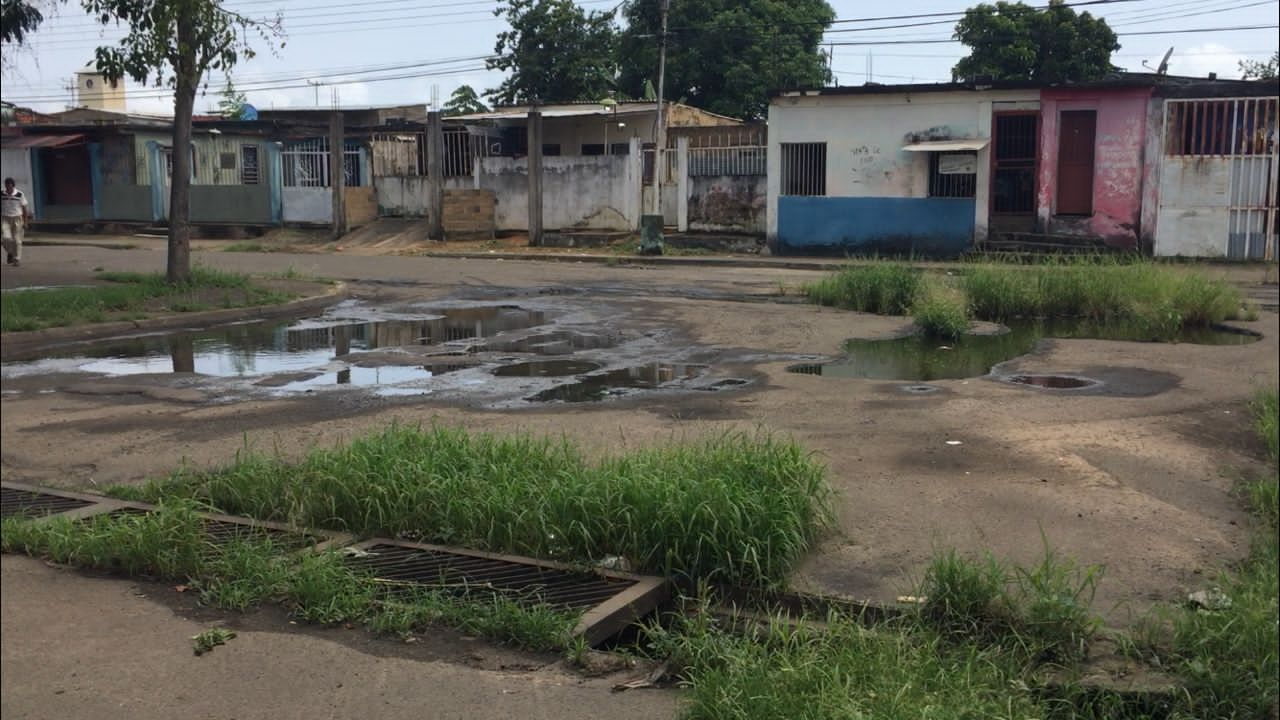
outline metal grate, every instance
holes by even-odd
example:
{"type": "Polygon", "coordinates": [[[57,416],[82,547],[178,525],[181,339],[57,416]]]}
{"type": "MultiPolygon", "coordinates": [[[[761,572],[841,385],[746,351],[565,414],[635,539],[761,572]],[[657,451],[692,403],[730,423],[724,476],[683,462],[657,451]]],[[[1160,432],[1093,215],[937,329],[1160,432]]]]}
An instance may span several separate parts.
{"type": "Polygon", "coordinates": [[[545,605],[567,610],[586,611],[634,585],[634,581],[605,577],[588,572],[576,572],[488,557],[457,553],[442,550],[379,543],[367,547],[346,559],[352,568],[366,572],[391,586],[393,592],[408,592],[416,587],[442,589],[461,596],[487,595],[504,597],[523,605],[545,605]]]}
{"type": "MultiPolygon", "coordinates": [[[[278,547],[287,551],[297,550],[333,539],[324,535],[291,528],[270,526],[246,521],[237,521],[221,517],[216,518],[204,517],[202,525],[203,534],[212,546],[223,546],[235,541],[257,541],[269,539],[278,547]]],[[[135,517],[149,515],[155,509],[139,505],[120,507],[97,517],[104,517],[110,520],[116,520],[131,516],[135,517]]],[[[81,522],[93,521],[94,517],[84,518],[81,522]]]]}
{"type": "Polygon", "coordinates": [[[42,517],[87,507],[95,503],[91,501],[69,497],[8,487],[2,487],[0,491],[0,517],[6,518],[15,516],[29,518],[42,517]]]}
{"type": "Polygon", "coordinates": [[[826,185],[827,144],[823,142],[810,142],[808,143],[781,143],[781,195],[798,196],[823,196],[827,194],[826,185]]]}

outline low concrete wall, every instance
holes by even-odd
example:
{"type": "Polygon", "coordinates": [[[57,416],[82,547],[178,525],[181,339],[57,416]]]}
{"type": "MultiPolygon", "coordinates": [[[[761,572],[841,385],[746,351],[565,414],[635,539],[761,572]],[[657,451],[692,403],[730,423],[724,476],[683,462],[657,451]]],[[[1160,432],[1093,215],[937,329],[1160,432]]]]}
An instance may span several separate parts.
{"type": "Polygon", "coordinates": [[[217,223],[272,224],[271,200],[269,186],[264,185],[191,185],[190,190],[190,218],[191,222],[217,223]]]}
{"type": "MultiPolygon", "coordinates": [[[[543,229],[552,230],[573,228],[611,230],[631,230],[640,193],[631,191],[633,170],[629,168],[630,156],[564,156],[543,158],[543,229]]],[[[480,189],[492,191],[497,199],[496,222],[497,230],[526,230],[528,225],[528,189],[527,158],[492,157],[482,160],[480,189]]]]}
{"type": "Polygon", "coordinates": [[[496,199],[492,191],[482,190],[445,190],[442,222],[446,240],[471,239],[492,239],[495,234],[495,213],[496,199]]]}
{"type": "Polygon", "coordinates": [[[778,229],[776,238],[771,238],[776,253],[831,254],[878,254],[952,257],[965,253],[972,245],[975,222],[975,201],[971,199],[782,196],[778,200],[778,229]]]}
{"type": "Polygon", "coordinates": [[[285,223],[332,224],[332,193],[330,188],[320,187],[284,187],[282,191],[283,219],[285,223]]]}
{"type": "Polygon", "coordinates": [[[99,207],[101,220],[150,222],[154,220],[151,186],[116,184],[103,184],[100,189],[99,207]]]}
{"type": "Polygon", "coordinates": [[[94,218],[94,210],[92,205],[51,205],[47,204],[42,207],[40,219],[45,221],[62,222],[77,221],[92,222],[94,218]]]}
{"type": "Polygon", "coordinates": [[[767,177],[762,175],[748,176],[700,176],[690,177],[690,196],[688,206],[690,230],[711,232],[762,233],[766,232],[767,190],[767,177]]]}
{"type": "Polygon", "coordinates": [[[426,217],[427,201],[428,185],[426,176],[387,176],[375,178],[377,208],[380,216],[426,217]]]}

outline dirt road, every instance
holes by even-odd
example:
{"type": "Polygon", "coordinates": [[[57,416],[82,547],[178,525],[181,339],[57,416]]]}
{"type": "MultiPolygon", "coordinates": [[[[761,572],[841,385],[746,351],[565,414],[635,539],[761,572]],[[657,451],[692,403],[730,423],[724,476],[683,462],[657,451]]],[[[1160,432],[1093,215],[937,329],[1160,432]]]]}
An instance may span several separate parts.
{"type": "MultiPolygon", "coordinates": [[[[1236,476],[1264,470],[1244,409],[1253,391],[1280,373],[1277,314],[1243,325],[1265,335],[1253,345],[1216,347],[1057,339],[1013,363],[1011,372],[1049,371],[1109,378],[1109,393],[1059,394],[978,378],[936,381],[940,391],[919,397],[901,392],[901,382],[824,378],[788,373],[786,362],[750,362],[751,353],[836,354],[850,337],[886,337],[908,322],[789,303],[780,293],[815,276],[810,272],[767,268],[611,267],[606,265],[364,256],[204,253],[197,260],[229,270],[306,273],[350,281],[356,293],[375,303],[462,298],[515,303],[538,297],[621,308],[615,322],[625,328],[669,327],[676,340],[737,361],[722,370],[754,382],[733,392],[653,396],[575,406],[538,406],[502,412],[428,398],[379,403],[335,395],[217,404],[156,395],[70,392],[84,377],[51,376],[5,380],[0,463],[5,479],[79,487],[138,481],[185,463],[224,463],[246,442],[295,455],[394,422],[451,422],[475,429],[567,434],[596,453],[733,429],[765,428],[792,436],[823,457],[838,492],[839,526],[793,578],[798,587],[885,600],[907,591],[936,549],[950,547],[1034,563],[1047,542],[1060,553],[1107,568],[1097,603],[1113,622],[1210,583],[1215,569],[1247,552],[1250,519],[1231,492],[1236,476]]],[[[382,700],[433,707],[432,687],[467,688],[468,707],[520,708],[520,715],[572,717],[556,709],[571,706],[587,716],[670,715],[676,699],[668,692],[622,698],[549,669],[491,674],[451,661],[379,660],[366,649],[337,645],[323,632],[282,635],[252,632],[206,659],[177,659],[197,625],[132,594],[130,582],[89,579],[6,556],[4,570],[5,717],[39,717],[43,690],[76,666],[87,695],[152,697],[164,687],[200,700],[211,717],[256,717],[264,701],[302,716],[344,717],[337,709],[382,700]],[[340,667],[362,667],[377,683],[336,696],[322,688],[343,681],[340,667]],[[233,679],[251,677],[260,694],[233,692],[233,679]],[[230,705],[222,716],[215,701],[221,694],[230,705]]],[[[161,269],[165,256],[159,251],[37,246],[18,273],[5,268],[3,285],[83,283],[95,269],[161,269]]]]}

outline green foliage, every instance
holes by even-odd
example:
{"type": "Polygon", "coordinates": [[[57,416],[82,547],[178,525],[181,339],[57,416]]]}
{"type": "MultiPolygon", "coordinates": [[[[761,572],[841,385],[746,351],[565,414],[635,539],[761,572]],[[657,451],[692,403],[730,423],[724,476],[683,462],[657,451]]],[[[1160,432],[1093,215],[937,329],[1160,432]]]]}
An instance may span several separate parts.
{"type": "Polygon", "coordinates": [[[581,643],[581,639],[570,639],[570,633],[576,624],[577,616],[543,605],[527,607],[500,596],[491,596],[485,599],[470,599],[434,589],[424,588],[381,604],[368,621],[370,628],[376,632],[402,636],[433,626],[448,626],[469,634],[496,639],[535,651],[550,651],[570,648],[581,643]]]}
{"type": "Polygon", "coordinates": [[[226,119],[235,120],[241,119],[248,104],[246,95],[236,89],[232,81],[229,77],[221,93],[218,108],[219,114],[226,119]]]}
{"type": "Polygon", "coordinates": [[[570,0],[506,0],[505,5],[495,10],[495,15],[506,17],[510,29],[499,33],[494,52],[498,57],[486,61],[486,68],[511,73],[498,87],[485,93],[498,105],[534,102],[564,102],[601,99],[613,88],[617,68],[614,55],[615,35],[612,12],[585,11],[570,0]]]}
{"type": "Polygon", "coordinates": [[[956,25],[954,38],[970,48],[969,55],[961,59],[953,68],[952,75],[958,81],[985,76],[999,80],[1032,80],[1042,82],[1075,82],[1099,79],[1114,70],[1109,58],[1119,47],[1116,35],[1102,18],[1096,18],[1085,12],[1078,13],[1062,0],[1050,0],[1048,8],[1040,9],[1018,2],[1001,1],[993,5],[984,3],[970,8],[956,25]]]}
{"type": "Polygon", "coordinates": [[[1276,389],[1259,392],[1251,405],[1258,434],[1263,440],[1273,464],[1280,462],[1280,439],[1278,439],[1278,427],[1280,427],[1280,395],[1276,389]]]}
{"type": "Polygon", "coordinates": [[[26,36],[35,31],[45,18],[38,7],[33,3],[26,0],[0,0],[0,42],[7,44],[22,45],[26,40],[26,36]]]}
{"type": "Polygon", "coordinates": [[[106,321],[122,315],[141,316],[148,310],[178,312],[188,312],[209,308],[208,304],[195,300],[199,293],[213,289],[233,291],[224,297],[224,307],[238,307],[279,303],[289,300],[291,296],[255,285],[248,276],[196,266],[185,281],[171,285],[162,275],[152,273],[102,272],[96,277],[115,284],[89,287],[69,287],[8,292],[0,311],[0,331],[11,332],[106,321]]]}
{"type": "Polygon", "coordinates": [[[434,542],[590,563],[610,555],[624,555],[642,570],[680,579],[762,584],[781,583],[829,520],[829,490],[823,469],[798,445],[763,435],[728,434],[697,442],[636,451],[589,465],[574,445],[528,437],[469,434],[461,429],[393,427],[334,449],[316,449],[297,464],[244,451],[231,466],[206,472],[181,473],[143,489],[142,498],[196,497],[229,512],[372,535],[407,536],[434,542]]]}
{"type": "Polygon", "coordinates": [[[488,112],[489,108],[483,103],[475,90],[469,85],[464,84],[454,91],[442,109],[444,116],[452,116],[483,112],[488,112]]]}
{"type": "MultiPolygon", "coordinates": [[[[761,119],[767,114],[768,92],[781,88],[824,86],[830,79],[826,58],[820,47],[823,35],[836,13],[825,0],[702,0],[674,0],[669,4],[668,47],[664,94],[667,99],[678,99],[709,111],[743,119],[761,119]]],[[[656,85],[660,28],[659,2],[631,2],[623,5],[627,26],[619,35],[619,90],[632,97],[644,97],[647,84],[656,85]]]]}
{"type": "Polygon", "coordinates": [[[202,632],[191,638],[193,645],[193,650],[195,655],[199,656],[212,651],[215,647],[223,645],[236,637],[236,632],[223,628],[213,628],[202,632]]]}
{"type": "Polygon", "coordinates": [[[1244,60],[1238,62],[1243,80],[1273,80],[1277,78],[1277,73],[1280,66],[1280,51],[1274,52],[1271,57],[1265,61],[1244,60]]]}
{"type": "Polygon", "coordinates": [[[818,304],[865,312],[890,315],[906,315],[919,298],[922,285],[921,273],[904,263],[892,262],[877,262],[871,264],[851,265],[817,282],[804,286],[804,290],[810,301],[818,304]]]}
{"type": "Polygon", "coordinates": [[[911,310],[915,324],[926,337],[950,340],[958,339],[967,332],[970,322],[967,305],[962,295],[941,287],[927,287],[913,305],[911,310]]]}

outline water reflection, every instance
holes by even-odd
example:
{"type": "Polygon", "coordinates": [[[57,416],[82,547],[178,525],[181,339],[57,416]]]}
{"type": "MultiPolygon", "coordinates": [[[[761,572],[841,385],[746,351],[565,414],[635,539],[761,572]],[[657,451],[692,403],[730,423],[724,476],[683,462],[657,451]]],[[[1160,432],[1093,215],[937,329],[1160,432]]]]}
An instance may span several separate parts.
{"type": "Polygon", "coordinates": [[[638,388],[654,388],[667,383],[692,379],[703,373],[708,366],[689,364],[670,364],[655,362],[649,364],[616,370],[596,375],[588,375],[575,382],[557,386],[527,398],[531,402],[591,402],[600,401],[625,389],[638,388]]]}

